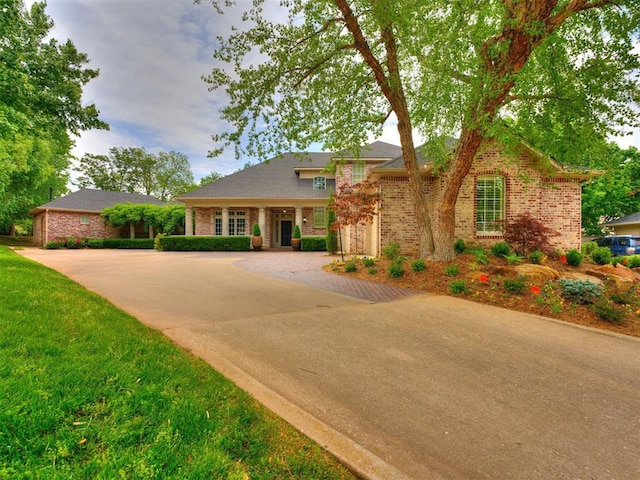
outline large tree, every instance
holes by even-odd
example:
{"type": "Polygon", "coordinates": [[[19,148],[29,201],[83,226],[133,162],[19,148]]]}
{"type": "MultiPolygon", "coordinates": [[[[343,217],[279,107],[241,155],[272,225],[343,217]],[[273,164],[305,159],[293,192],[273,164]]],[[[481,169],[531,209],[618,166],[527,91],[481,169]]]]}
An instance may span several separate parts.
{"type": "Polygon", "coordinates": [[[107,128],[106,124],[99,120],[95,104],[83,105],[81,99],[84,85],[98,76],[98,71],[85,67],[89,62],[88,57],[76,49],[69,39],[64,44],[48,37],[53,24],[45,12],[45,3],[34,3],[28,12],[20,0],[0,0],[0,231],[7,231],[15,219],[25,218],[28,210],[46,201],[51,191],[56,195],[66,191],[67,173],[73,144],[70,136],[91,128],[107,128]]]}
{"type": "Polygon", "coordinates": [[[195,187],[195,183],[188,157],[181,153],[173,151],[168,152],[162,151],[157,154],[151,153],[140,147],[112,147],[107,155],[86,154],[80,160],[79,165],[76,170],[81,174],[75,182],[81,188],[93,187],[104,190],[137,193],[156,196],[161,200],[166,201],[195,187]]]}
{"type": "MultiPolygon", "coordinates": [[[[378,134],[391,116],[395,117],[421,240],[421,255],[447,261],[454,257],[455,204],[462,184],[483,141],[494,137],[513,149],[521,137],[565,162],[582,160],[597,139],[638,123],[632,109],[638,101],[638,48],[634,49],[639,27],[640,3],[636,0],[407,0],[293,0],[281,2],[290,15],[285,23],[267,20],[265,11],[272,15],[272,2],[256,0],[244,17],[247,23],[222,40],[214,56],[221,64],[206,79],[212,89],[225,88],[230,102],[222,111],[222,118],[232,124],[232,130],[213,136],[220,145],[212,154],[217,154],[227,145],[235,145],[237,155],[245,153],[263,158],[292,149],[305,149],[317,141],[330,151],[353,150],[378,134]],[[426,138],[425,149],[437,161],[443,185],[436,199],[437,208],[430,209],[423,194],[414,141],[414,131],[426,138]],[[447,137],[458,138],[454,152],[447,151],[447,137]]],[[[226,7],[214,0],[214,5],[222,11],[226,7]]]]}
{"type": "Polygon", "coordinates": [[[599,163],[599,167],[605,169],[605,173],[585,184],[583,188],[582,217],[582,223],[586,233],[593,235],[602,235],[601,223],[635,213],[640,211],[640,151],[634,147],[622,150],[617,144],[609,144],[605,156],[599,163]]]}

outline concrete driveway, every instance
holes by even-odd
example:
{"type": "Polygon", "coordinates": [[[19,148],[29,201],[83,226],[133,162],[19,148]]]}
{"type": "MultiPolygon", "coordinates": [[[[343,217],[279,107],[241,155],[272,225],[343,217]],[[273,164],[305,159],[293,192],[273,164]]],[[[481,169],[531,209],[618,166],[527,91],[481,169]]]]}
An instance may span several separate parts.
{"type": "Polygon", "coordinates": [[[329,260],[313,253],[267,252],[233,253],[180,253],[145,251],[54,251],[27,249],[20,253],[59,271],[105,297],[206,360],[269,407],[348,463],[356,472],[368,478],[461,479],[640,479],[640,340],[448,297],[396,292],[389,295],[393,300],[373,302],[352,296],[354,289],[317,269],[329,260]]]}

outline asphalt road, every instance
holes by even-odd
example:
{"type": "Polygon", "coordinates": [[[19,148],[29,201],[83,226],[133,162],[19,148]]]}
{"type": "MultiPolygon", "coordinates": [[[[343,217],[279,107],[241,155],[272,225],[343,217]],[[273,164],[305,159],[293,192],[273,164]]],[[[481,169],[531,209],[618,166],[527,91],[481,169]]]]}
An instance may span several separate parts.
{"type": "MultiPolygon", "coordinates": [[[[217,253],[165,253],[150,251],[54,251],[27,249],[20,253],[59,271],[106,298],[207,361],[276,412],[330,450],[361,475],[369,478],[460,479],[640,479],[640,340],[444,296],[416,295],[389,302],[375,303],[247,270],[252,255],[271,255],[275,270],[286,270],[286,261],[299,266],[301,258],[285,252],[217,253]]],[[[312,269],[327,259],[296,252],[308,260],[306,268],[312,269]]]]}

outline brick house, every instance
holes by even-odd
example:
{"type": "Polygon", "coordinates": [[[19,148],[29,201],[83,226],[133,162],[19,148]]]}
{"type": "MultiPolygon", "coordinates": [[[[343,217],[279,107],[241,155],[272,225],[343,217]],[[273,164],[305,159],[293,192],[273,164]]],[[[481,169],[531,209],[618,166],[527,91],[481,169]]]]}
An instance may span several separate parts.
{"type": "Polygon", "coordinates": [[[138,236],[143,232],[136,232],[135,227],[125,230],[107,225],[99,213],[105,208],[124,203],[141,204],[166,205],[165,203],[151,196],[128,193],[105,191],[93,189],[82,189],[42,205],[30,211],[29,215],[33,217],[33,233],[34,245],[42,246],[58,237],[99,238],[116,238],[138,236]]]}
{"type": "MultiPolygon", "coordinates": [[[[416,255],[419,247],[416,224],[400,147],[382,142],[374,142],[361,151],[358,159],[330,153],[286,154],[238,172],[176,198],[186,205],[186,235],[250,235],[252,223],[259,223],[264,241],[263,248],[285,247],[290,245],[291,234],[295,225],[299,225],[303,236],[325,235],[326,209],[330,193],[342,184],[354,184],[366,179],[377,182],[381,198],[379,211],[372,224],[356,229],[352,227],[342,231],[342,245],[346,252],[379,255],[382,247],[393,241],[399,242],[403,254],[416,255]],[[334,161],[335,169],[326,168],[334,161]]],[[[551,239],[553,246],[564,250],[579,248],[581,239],[581,184],[591,174],[566,169],[547,156],[523,144],[517,154],[507,154],[495,144],[487,143],[478,154],[473,166],[462,187],[456,208],[456,237],[469,242],[490,245],[502,239],[505,223],[523,213],[529,213],[562,235],[551,239]]],[[[433,162],[419,155],[419,163],[424,181],[424,193],[431,201],[441,184],[433,171],[433,162]]]]}

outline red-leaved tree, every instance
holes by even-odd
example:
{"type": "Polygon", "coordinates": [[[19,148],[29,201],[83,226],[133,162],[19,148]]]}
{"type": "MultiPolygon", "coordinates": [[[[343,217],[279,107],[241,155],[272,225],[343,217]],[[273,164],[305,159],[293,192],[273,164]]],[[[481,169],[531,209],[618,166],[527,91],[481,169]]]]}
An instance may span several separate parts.
{"type": "Polygon", "coordinates": [[[374,217],[379,210],[380,195],[377,183],[364,181],[353,185],[346,183],[340,185],[338,190],[333,196],[333,200],[329,207],[336,212],[336,221],[331,225],[331,229],[335,231],[345,226],[355,226],[356,251],[353,253],[358,253],[358,226],[363,226],[372,222],[374,217]]]}

